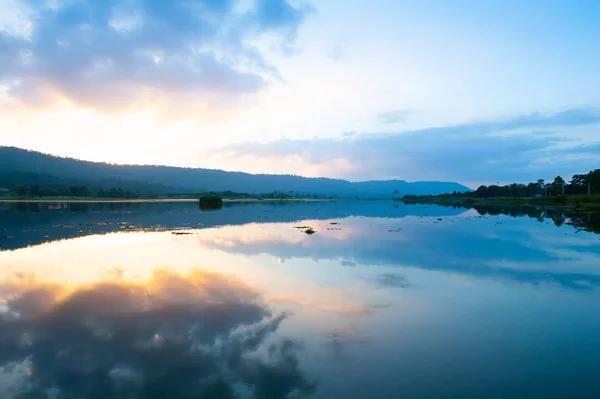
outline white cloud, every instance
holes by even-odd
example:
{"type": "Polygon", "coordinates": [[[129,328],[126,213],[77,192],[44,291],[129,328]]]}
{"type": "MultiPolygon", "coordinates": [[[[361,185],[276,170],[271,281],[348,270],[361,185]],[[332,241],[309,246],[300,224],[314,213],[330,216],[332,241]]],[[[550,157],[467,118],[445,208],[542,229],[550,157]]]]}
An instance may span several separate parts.
{"type": "MultiPolygon", "coordinates": [[[[167,1],[135,0],[122,2],[110,1],[63,1],[52,7],[33,0],[14,2],[28,13],[17,20],[21,25],[32,27],[28,38],[16,29],[0,29],[0,83],[8,88],[8,94],[29,104],[49,104],[60,98],[77,105],[103,110],[119,110],[134,103],[137,108],[163,102],[166,95],[170,102],[215,104],[235,101],[240,96],[256,93],[277,77],[277,70],[265,60],[259,49],[249,43],[266,35],[277,38],[284,45],[295,39],[297,29],[310,9],[305,6],[293,7],[284,0],[256,0],[245,13],[238,13],[233,1],[204,0],[192,2],[183,0],[167,1]]],[[[10,26],[20,26],[13,20],[10,26]]]]}
{"type": "Polygon", "coordinates": [[[595,129],[600,123],[600,109],[584,108],[544,115],[537,113],[516,116],[511,118],[385,134],[357,134],[336,139],[320,138],[309,140],[282,139],[265,143],[250,142],[225,146],[216,152],[205,156],[219,156],[223,159],[249,159],[253,165],[278,165],[279,173],[295,173],[311,176],[326,176],[360,180],[398,178],[405,178],[409,180],[449,180],[463,182],[534,180],[541,176],[585,172],[597,165],[597,160],[600,155],[600,144],[583,144],[557,134],[531,134],[530,129],[551,128],[560,131],[569,128],[585,126],[595,129]],[[290,156],[295,160],[289,164],[290,156]]]}

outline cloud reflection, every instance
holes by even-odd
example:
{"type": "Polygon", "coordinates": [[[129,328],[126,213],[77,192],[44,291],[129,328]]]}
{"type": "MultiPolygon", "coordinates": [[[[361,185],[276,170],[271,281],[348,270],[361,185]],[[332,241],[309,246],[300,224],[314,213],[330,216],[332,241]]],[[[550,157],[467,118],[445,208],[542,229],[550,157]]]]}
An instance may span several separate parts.
{"type": "MultiPolygon", "coordinates": [[[[281,260],[297,258],[310,258],[316,260],[334,260],[345,266],[363,265],[376,266],[401,266],[460,274],[481,278],[521,282],[536,285],[551,283],[568,289],[587,290],[600,286],[600,276],[590,271],[583,272],[561,267],[565,257],[556,251],[566,251],[574,255],[585,250],[574,251],[567,242],[549,242],[550,237],[537,236],[523,226],[514,225],[506,230],[494,220],[487,221],[479,216],[476,225],[472,224],[469,217],[448,218],[441,222],[435,218],[423,217],[400,220],[371,218],[367,224],[360,218],[345,218],[340,231],[328,231],[318,226],[327,226],[328,221],[306,221],[301,223],[313,226],[320,232],[318,237],[308,239],[295,233],[288,224],[271,224],[267,226],[233,226],[211,231],[210,235],[201,235],[198,239],[199,245],[234,253],[249,255],[269,254],[281,260]],[[399,225],[403,226],[402,230],[397,230],[399,225]]],[[[403,286],[407,282],[390,275],[382,275],[372,282],[379,286],[403,286]]],[[[563,241],[563,233],[559,233],[563,241]]]]}
{"type": "Polygon", "coordinates": [[[236,279],[228,276],[196,270],[185,276],[161,269],[145,284],[108,281],[77,288],[39,284],[31,276],[17,275],[0,284],[0,297],[4,306],[0,308],[0,370],[15,377],[9,386],[1,386],[7,378],[0,378],[0,392],[19,398],[57,397],[116,398],[142,397],[147,398],[284,398],[291,394],[301,397],[312,394],[317,386],[302,373],[297,356],[302,347],[292,341],[276,339],[274,335],[286,314],[274,315],[257,292],[236,279]]]}

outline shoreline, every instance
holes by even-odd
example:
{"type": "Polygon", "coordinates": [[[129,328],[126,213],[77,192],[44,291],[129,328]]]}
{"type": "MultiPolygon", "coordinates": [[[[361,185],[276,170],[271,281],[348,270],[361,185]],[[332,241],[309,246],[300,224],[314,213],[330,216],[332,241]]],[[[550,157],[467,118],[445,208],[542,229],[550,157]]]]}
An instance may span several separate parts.
{"type": "Polygon", "coordinates": [[[402,198],[397,198],[393,200],[407,204],[433,204],[445,206],[457,205],[471,208],[479,206],[497,206],[510,207],[531,206],[559,210],[600,210],[600,196],[596,194],[590,196],[576,194],[578,195],[567,195],[558,200],[557,197],[452,197],[444,197],[402,198]]]}
{"type": "MultiPolygon", "coordinates": [[[[199,199],[0,199],[0,203],[192,203],[199,202],[199,199]]],[[[335,200],[325,199],[223,199],[223,203],[252,203],[275,202],[279,203],[292,202],[329,202],[335,200]]]]}

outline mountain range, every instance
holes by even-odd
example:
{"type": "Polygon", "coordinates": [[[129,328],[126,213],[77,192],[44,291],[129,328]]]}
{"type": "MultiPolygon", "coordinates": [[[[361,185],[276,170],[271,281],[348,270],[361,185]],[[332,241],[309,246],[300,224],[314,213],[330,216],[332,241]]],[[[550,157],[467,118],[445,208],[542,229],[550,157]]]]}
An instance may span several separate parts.
{"type": "Polygon", "coordinates": [[[176,193],[222,192],[227,191],[262,194],[276,191],[296,196],[309,195],[346,197],[351,198],[382,198],[406,195],[423,195],[470,191],[471,189],[458,183],[433,181],[409,182],[402,180],[381,180],[354,182],[340,179],[320,178],[311,178],[294,175],[254,174],[210,169],[147,165],[121,165],[87,161],[55,156],[39,152],[12,147],[0,147],[0,188],[8,189],[17,184],[55,186],[84,185],[96,188],[108,188],[115,187],[159,194],[176,193]]]}

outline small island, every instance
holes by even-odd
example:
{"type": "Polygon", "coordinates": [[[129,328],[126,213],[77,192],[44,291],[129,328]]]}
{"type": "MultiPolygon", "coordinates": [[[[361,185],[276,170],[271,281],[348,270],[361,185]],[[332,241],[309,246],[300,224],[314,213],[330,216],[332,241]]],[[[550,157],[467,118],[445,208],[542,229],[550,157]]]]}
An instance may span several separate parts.
{"type": "Polygon", "coordinates": [[[199,203],[200,209],[221,209],[223,205],[223,201],[222,197],[214,195],[204,195],[199,197],[199,203]]]}

